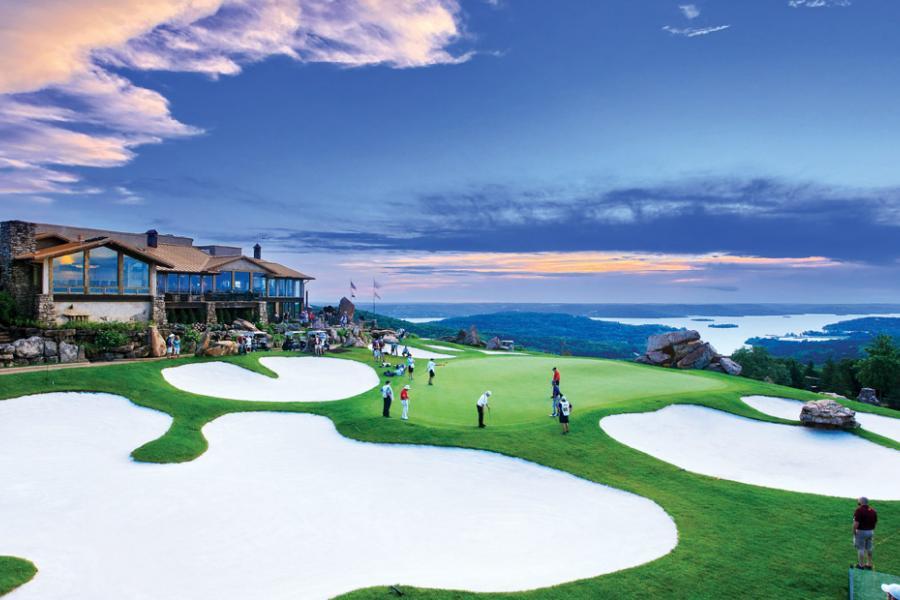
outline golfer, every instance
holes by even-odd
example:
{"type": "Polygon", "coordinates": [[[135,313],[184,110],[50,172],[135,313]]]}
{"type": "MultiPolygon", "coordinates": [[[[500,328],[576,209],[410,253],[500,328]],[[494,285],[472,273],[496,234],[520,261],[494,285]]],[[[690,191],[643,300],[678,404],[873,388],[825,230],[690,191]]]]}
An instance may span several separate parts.
{"type": "Polygon", "coordinates": [[[873,570],[873,542],[874,532],[877,522],[877,514],[875,510],[869,506],[868,498],[861,496],[858,500],[858,508],[855,510],[853,520],[853,535],[854,545],[857,551],[858,557],[856,568],[869,570],[873,570]]]}
{"type": "Polygon", "coordinates": [[[180,356],[181,348],[181,343],[180,336],[175,336],[173,343],[173,353],[176,358],[180,356]]]}
{"type": "Polygon", "coordinates": [[[174,341],[175,337],[174,333],[170,333],[166,339],[166,353],[168,358],[174,358],[174,341]]]}
{"type": "Polygon", "coordinates": [[[476,405],[478,417],[478,428],[485,428],[486,426],[484,423],[484,414],[485,408],[489,408],[489,399],[492,395],[491,391],[485,391],[480,397],[477,401],[476,405]]]}
{"type": "Polygon", "coordinates": [[[435,376],[436,364],[434,360],[430,359],[427,364],[427,368],[429,377],[428,381],[428,385],[433,385],[433,380],[435,376]]]}
{"type": "Polygon", "coordinates": [[[560,373],[556,367],[552,367],[551,390],[552,409],[550,417],[557,417],[558,413],[558,399],[561,395],[560,388],[560,373]]]}
{"type": "Polygon", "coordinates": [[[383,397],[383,417],[390,418],[390,408],[393,398],[393,389],[392,391],[390,380],[385,380],[385,385],[381,388],[381,392],[383,397]]]}
{"type": "Polygon", "coordinates": [[[410,381],[413,381],[414,377],[415,361],[411,355],[407,357],[407,363],[408,377],[410,381]]]}
{"type": "Polygon", "coordinates": [[[404,420],[408,420],[409,395],[410,385],[405,385],[401,391],[400,397],[401,399],[402,410],[401,419],[404,420]]]}
{"type": "Polygon", "coordinates": [[[558,413],[559,421],[562,426],[562,433],[566,435],[569,431],[569,417],[573,406],[568,401],[565,396],[559,396],[558,413]]]}

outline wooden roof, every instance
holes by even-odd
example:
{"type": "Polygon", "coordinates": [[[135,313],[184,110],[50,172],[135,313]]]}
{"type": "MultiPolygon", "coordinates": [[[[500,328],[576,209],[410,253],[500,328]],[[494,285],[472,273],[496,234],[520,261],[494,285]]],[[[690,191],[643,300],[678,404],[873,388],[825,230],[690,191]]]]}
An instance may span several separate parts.
{"type": "Polygon", "coordinates": [[[69,242],[52,246],[34,252],[16,256],[16,260],[30,260],[34,262],[41,262],[45,259],[50,259],[103,246],[115,248],[129,255],[163,267],[174,267],[172,263],[160,257],[154,256],[141,249],[107,237],[99,237],[83,241],[69,242]]]}

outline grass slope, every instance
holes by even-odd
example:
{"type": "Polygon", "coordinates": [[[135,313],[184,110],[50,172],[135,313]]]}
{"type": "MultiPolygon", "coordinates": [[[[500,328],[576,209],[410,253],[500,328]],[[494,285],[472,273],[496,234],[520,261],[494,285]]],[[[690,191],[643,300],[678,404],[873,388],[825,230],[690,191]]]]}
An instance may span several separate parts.
{"type": "MultiPolygon", "coordinates": [[[[466,351],[439,369],[436,387],[427,388],[423,360],[413,389],[410,422],[380,418],[380,397],[377,388],[345,401],[322,403],[269,403],[232,401],[193,395],[171,388],[158,372],[171,364],[160,362],[0,376],[0,399],[48,391],[80,390],[118,393],[141,405],[168,412],[175,418],[167,434],[133,451],[137,461],[174,462],[190,460],[207,449],[201,431],[202,425],[227,412],[268,410],[306,412],[329,416],[343,435],[359,440],[387,443],[414,443],[483,449],[520,457],[656,500],[675,520],[680,543],[672,553],[649,564],[608,575],[519,594],[482,594],[401,587],[408,598],[444,600],[468,598],[588,599],[601,598],[632,599],[654,597],[712,600],[724,597],[830,599],[846,598],[848,590],[846,567],[855,556],[849,541],[853,501],[763,488],[692,474],[616,442],[597,427],[598,420],[607,414],[656,410],[674,402],[699,404],[767,421],[780,421],[755,411],[738,399],[743,395],[764,394],[806,399],[815,396],[793,389],[710,373],[682,373],[614,361],[539,356],[488,356],[466,351]],[[549,419],[549,367],[557,364],[563,375],[563,389],[575,402],[571,435],[561,436],[558,423],[549,419]],[[493,390],[494,419],[486,431],[475,428],[474,400],[488,386],[493,390]]],[[[879,570],[900,573],[900,502],[880,502],[876,560],[879,570]]],[[[377,587],[346,594],[347,599],[396,597],[387,587],[377,587]]],[[[253,356],[228,358],[230,362],[270,375],[253,356]]],[[[340,356],[370,362],[367,350],[353,350],[340,356]]],[[[900,450],[900,444],[869,434],[861,435],[900,450]]],[[[14,576],[0,564],[0,581],[14,576]]],[[[827,457],[853,464],[859,457],[827,457]]]]}
{"type": "Polygon", "coordinates": [[[4,595],[26,583],[32,579],[37,572],[35,565],[27,560],[15,557],[7,556],[0,556],[0,596],[4,595]]]}

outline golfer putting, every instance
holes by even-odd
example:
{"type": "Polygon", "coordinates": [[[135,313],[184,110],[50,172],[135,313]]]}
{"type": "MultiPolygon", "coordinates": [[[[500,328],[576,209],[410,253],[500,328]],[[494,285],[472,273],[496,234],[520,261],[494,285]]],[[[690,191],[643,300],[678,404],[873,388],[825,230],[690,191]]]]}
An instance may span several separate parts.
{"type": "Polygon", "coordinates": [[[478,417],[478,428],[485,428],[486,426],[484,423],[484,412],[486,407],[490,412],[489,399],[492,395],[490,391],[485,391],[480,397],[477,401],[476,405],[478,417]]]}

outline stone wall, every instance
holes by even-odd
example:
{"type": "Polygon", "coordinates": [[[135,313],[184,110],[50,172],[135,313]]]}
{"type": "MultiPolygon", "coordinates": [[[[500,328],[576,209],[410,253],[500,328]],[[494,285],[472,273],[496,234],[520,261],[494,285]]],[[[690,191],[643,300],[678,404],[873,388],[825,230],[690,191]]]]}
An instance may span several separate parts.
{"type": "Polygon", "coordinates": [[[152,322],[159,326],[164,326],[167,324],[165,300],[163,296],[154,296],[152,300],[151,317],[152,322]]]}
{"type": "Polygon", "coordinates": [[[33,317],[35,308],[33,298],[35,291],[33,281],[33,267],[30,263],[16,262],[12,259],[18,255],[36,251],[35,224],[18,221],[5,221],[0,224],[0,289],[8,292],[16,302],[19,313],[27,317],[33,317]]]}
{"type": "MultiPolygon", "coordinates": [[[[96,330],[54,329],[47,329],[14,327],[3,331],[12,342],[0,344],[0,367],[12,367],[51,364],[61,364],[90,361],[108,361],[159,356],[160,352],[154,352],[153,343],[155,338],[165,347],[162,341],[168,333],[167,329],[158,330],[155,336],[149,331],[141,331],[124,334],[126,339],[123,345],[113,348],[97,349],[95,345],[96,330]]],[[[182,347],[184,352],[190,351],[185,342],[182,347]]]]}

